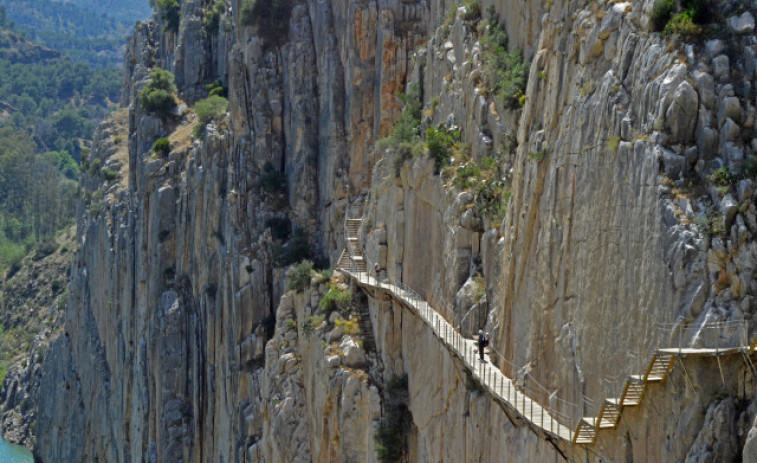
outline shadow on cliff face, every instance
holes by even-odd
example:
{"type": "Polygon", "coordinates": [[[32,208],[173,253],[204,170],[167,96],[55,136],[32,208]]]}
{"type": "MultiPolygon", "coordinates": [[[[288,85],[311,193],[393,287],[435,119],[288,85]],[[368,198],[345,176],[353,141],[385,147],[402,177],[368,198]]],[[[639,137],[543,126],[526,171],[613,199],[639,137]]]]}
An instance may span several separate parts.
{"type": "Polygon", "coordinates": [[[287,42],[292,8],[299,2],[295,0],[242,0],[241,9],[241,20],[243,25],[257,27],[260,35],[264,40],[267,47],[273,48],[281,46],[287,42]]]}
{"type": "Polygon", "coordinates": [[[393,377],[387,382],[382,397],[384,406],[383,415],[376,432],[376,449],[379,460],[386,462],[402,461],[402,457],[407,455],[409,450],[408,437],[414,428],[411,413],[408,407],[409,395],[407,375],[393,377]]]}

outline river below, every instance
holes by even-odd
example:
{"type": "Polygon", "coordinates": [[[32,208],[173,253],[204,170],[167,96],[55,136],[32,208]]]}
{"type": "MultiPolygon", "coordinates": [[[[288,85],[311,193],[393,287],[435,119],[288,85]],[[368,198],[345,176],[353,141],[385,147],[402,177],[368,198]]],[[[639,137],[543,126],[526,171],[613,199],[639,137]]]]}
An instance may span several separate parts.
{"type": "Polygon", "coordinates": [[[0,462],[5,463],[33,463],[33,458],[31,452],[24,447],[11,444],[0,438],[0,462]]]}

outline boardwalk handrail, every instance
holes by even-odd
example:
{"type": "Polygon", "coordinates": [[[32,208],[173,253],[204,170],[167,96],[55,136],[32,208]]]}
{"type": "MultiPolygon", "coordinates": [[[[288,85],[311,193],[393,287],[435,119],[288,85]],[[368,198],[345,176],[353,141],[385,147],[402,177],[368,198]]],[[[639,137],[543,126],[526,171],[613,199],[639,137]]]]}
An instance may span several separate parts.
{"type": "MultiPolygon", "coordinates": [[[[550,413],[557,416],[562,417],[561,421],[568,426],[573,427],[582,416],[578,415],[583,406],[559,397],[559,390],[555,390],[551,391],[534,378],[530,371],[524,371],[524,367],[519,367],[505,358],[502,354],[493,347],[490,342],[489,348],[490,359],[493,353],[496,357],[509,366],[516,376],[522,371],[523,382],[522,386],[525,391],[532,391],[531,397],[545,396],[549,402],[550,413]],[[569,413],[565,413],[560,411],[552,405],[553,401],[562,406],[559,410],[568,409],[569,413]]],[[[518,380],[516,377],[516,384],[518,380]]]]}
{"type": "Polygon", "coordinates": [[[559,390],[551,391],[537,381],[525,366],[519,368],[493,347],[489,345],[489,356],[500,360],[500,365],[508,367],[517,379],[513,380],[490,362],[479,362],[475,338],[462,336],[461,331],[462,321],[454,326],[435,310],[419,292],[402,282],[393,282],[386,273],[377,272],[376,279],[370,276],[358,240],[359,219],[348,218],[345,223],[346,238],[353,243],[347,246],[336,268],[360,284],[386,292],[417,314],[429,327],[442,344],[454,355],[460,358],[468,371],[494,399],[508,407],[526,420],[536,430],[572,444],[594,444],[599,430],[616,427],[624,407],[639,405],[649,382],[664,381],[674,364],[675,355],[709,355],[716,356],[732,353],[752,354],[757,343],[757,337],[750,347],[747,341],[748,325],[747,320],[704,323],[688,328],[682,320],[668,324],[658,324],[659,341],[658,346],[665,345],[663,339],[672,339],[677,335],[678,347],[654,349],[651,360],[646,360],[642,352],[628,352],[631,373],[627,376],[620,375],[602,378],[602,400],[595,400],[582,394],[581,403],[577,404],[559,397],[559,390]],[[546,407],[535,401],[536,397],[544,397],[542,402],[550,402],[546,407]],[[349,265],[344,265],[345,253],[349,258],[349,265]],[[737,338],[736,345],[728,344],[737,338]]]}
{"type": "Polygon", "coordinates": [[[556,410],[547,409],[532,399],[533,395],[515,385],[511,380],[489,362],[480,362],[474,340],[464,337],[415,291],[404,283],[380,282],[366,273],[346,271],[348,275],[360,284],[379,289],[387,292],[417,314],[431,329],[434,334],[447,348],[452,353],[461,359],[469,372],[493,398],[505,405],[541,432],[564,442],[570,442],[572,438],[571,428],[565,415],[556,410]]]}
{"type": "Polygon", "coordinates": [[[709,322],[687,327],[682,319],[674,323],[661,323],[657,325],[660,338],[660,345],[667,345],[671,348],[678,348],[682,353],[683,349],[694,347],[704,349],[713,349],[717,352],[724,350],[748,345],[748,322],[744,320],[734,320],[709,322]],[[664,343],[667,338],[668,342],[664,343]]]}

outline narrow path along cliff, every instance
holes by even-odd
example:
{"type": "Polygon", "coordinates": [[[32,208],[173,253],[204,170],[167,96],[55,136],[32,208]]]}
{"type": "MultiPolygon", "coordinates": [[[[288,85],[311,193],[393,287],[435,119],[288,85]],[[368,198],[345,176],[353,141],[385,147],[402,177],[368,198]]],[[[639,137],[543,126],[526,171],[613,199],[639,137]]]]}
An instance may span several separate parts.
{"type": "MultiPolygon", "coordinates": [[[[580,417],[562,415],[539,404],[533,393],[529,396],[528,391],[518,386],[493,364],[494,355],[488,354],[489,362],[479,360],[477,342],[469,336],[464,336],[414,290],[402,284],[395,284],[379,274],[372,276],[366,269],[372,267],[363,258],[359,239],[360,219],[348,218],[345,223],[346,237],[348,244],[336,268],[350,277],[357,285],[374,297],[377,290],[387,294],[422,319],[434,333],[438,341],[445,349],[440,355],[447,353],[460,359],[470,374],[483,388],[492,400],[523,421],[531,430],[556,446],[563,457],[567,459],[566,451],[561,448],[571,444],[596,444],[598,431],[609,429],[616,429],[624,408],[642,405],[642,401],[650,383],[664,383],[678,358],[684,370],[683,359],[688,358],[711,358],[716,361],[722,375],[721,358],[735,356],[738,363],[743,359],[753,375],[757,373],[750,357],[754,355],[757,347],[757,336],[751,343],[747,343],[747,324],[736,327],[740,332],[739,343],[717,340],[713,346],[693,348],[689,347],[659,347],[646,367],[637,375],[629,375],[619,397],[605,397],[597,416],[583,417],[583,403],[578,412],[580,417]]],[[[716,325],[708,328],[717,330],[716,337],[721,337],[732,327],[716,325]]],[[[542,392],[550,392],[536,382],[542,392]]]]}

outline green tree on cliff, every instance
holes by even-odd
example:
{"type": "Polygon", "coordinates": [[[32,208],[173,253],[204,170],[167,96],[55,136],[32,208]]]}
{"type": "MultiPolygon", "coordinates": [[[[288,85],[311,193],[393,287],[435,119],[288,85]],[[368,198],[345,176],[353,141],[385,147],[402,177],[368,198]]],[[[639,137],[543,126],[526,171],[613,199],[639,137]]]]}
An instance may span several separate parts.
{"type": "Polygon", "coordinates": [[[142,108],[163,118],[167,117],[176,106],[176,101],[174,95],[177,90],[173,73],[162,69],[156,69],[150,73],[151,80],[140,92],[139,97],[142,108]]]}

